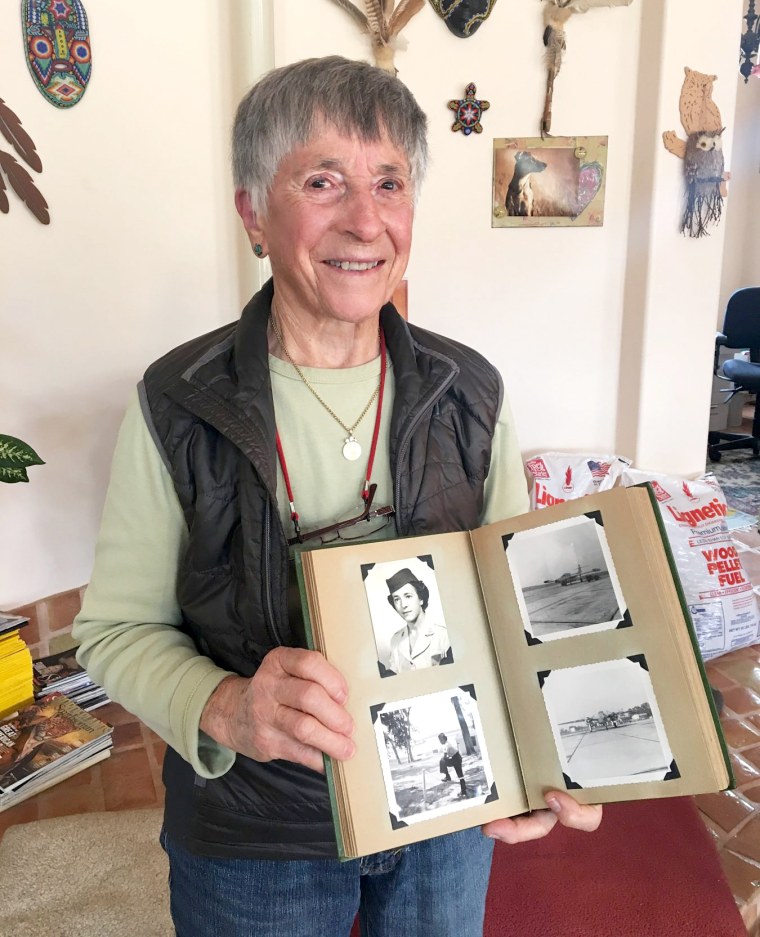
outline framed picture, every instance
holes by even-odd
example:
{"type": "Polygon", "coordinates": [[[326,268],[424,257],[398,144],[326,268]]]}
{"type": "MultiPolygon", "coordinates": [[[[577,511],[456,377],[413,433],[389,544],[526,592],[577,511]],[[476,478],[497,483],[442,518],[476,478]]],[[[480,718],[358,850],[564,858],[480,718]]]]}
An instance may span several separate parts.
{"type": "Polygon", "coordinates": [[[494,138],[492,213],[492,227],[579,226],[599,226],[603,224],[607,150],[607,136],[594,137],[494,138]]]}

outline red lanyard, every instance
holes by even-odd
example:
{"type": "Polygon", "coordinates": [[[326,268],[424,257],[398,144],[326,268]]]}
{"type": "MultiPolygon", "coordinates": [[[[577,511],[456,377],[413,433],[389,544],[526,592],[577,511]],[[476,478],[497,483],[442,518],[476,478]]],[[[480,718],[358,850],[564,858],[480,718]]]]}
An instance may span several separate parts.
{"type": "MultiPolygon", "coordinates": [[[[386,369],[386,348],[383,330],[379,329],[381,366],[377,408],[372,440],[365,479],[361,494],[362,499],[366,507],[368,502],[371,476],[379,434],[382,410],[386,369]]],[[[278,429],[276,429],[276,448],[288,496],[291,520],[294,526],[296,537],[300,538],[299,514],[296,509],[283,449],[278,429]]]]}

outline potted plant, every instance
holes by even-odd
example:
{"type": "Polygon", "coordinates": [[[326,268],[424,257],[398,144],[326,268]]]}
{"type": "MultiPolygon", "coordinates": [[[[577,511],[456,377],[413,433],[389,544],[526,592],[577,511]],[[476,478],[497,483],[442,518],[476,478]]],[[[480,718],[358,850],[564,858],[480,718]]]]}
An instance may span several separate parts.
{"type": "Polygon", "coordinates": [[[30,446],[19,439],[11,436],[0,434],[0,482],[12,483],[29,481],[26,470],[27,466],[46,464],[30,446]]]}

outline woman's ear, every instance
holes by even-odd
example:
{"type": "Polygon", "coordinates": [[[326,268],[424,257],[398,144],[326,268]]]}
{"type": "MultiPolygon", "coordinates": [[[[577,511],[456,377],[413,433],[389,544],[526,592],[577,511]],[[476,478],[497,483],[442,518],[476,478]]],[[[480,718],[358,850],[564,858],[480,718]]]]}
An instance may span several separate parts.
{"type": "Polygon", "coordinates": [[[265,255],[267,251],[264,232],[259,220],[259,214],[255,211],[251,202],[250,195],[245,189],[240,188],[235,191],[235,207],[242,221],[252,247],[259,245],[260,251],[257,256],[265,255]]]}

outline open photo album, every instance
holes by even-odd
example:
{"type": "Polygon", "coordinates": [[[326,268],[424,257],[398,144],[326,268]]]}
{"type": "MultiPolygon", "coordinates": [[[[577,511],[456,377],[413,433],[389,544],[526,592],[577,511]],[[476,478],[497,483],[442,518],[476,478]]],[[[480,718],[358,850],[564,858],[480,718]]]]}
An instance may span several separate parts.
{"type": "Polygon", "coordinates": [[[584,804],[703,793],[727,789],[732,783],[730,764],[688,612],[651,489],[644,485],[607,491],[492,524],[476,530],[305,550],[296,556],[308,641],[345,675],[349,688],[348,709],[355,722],[356,755],[346,762],[325,759],[340,856],[349,859],[545,807],[543,794],[550,789],[566,790],[584,804]]]}

